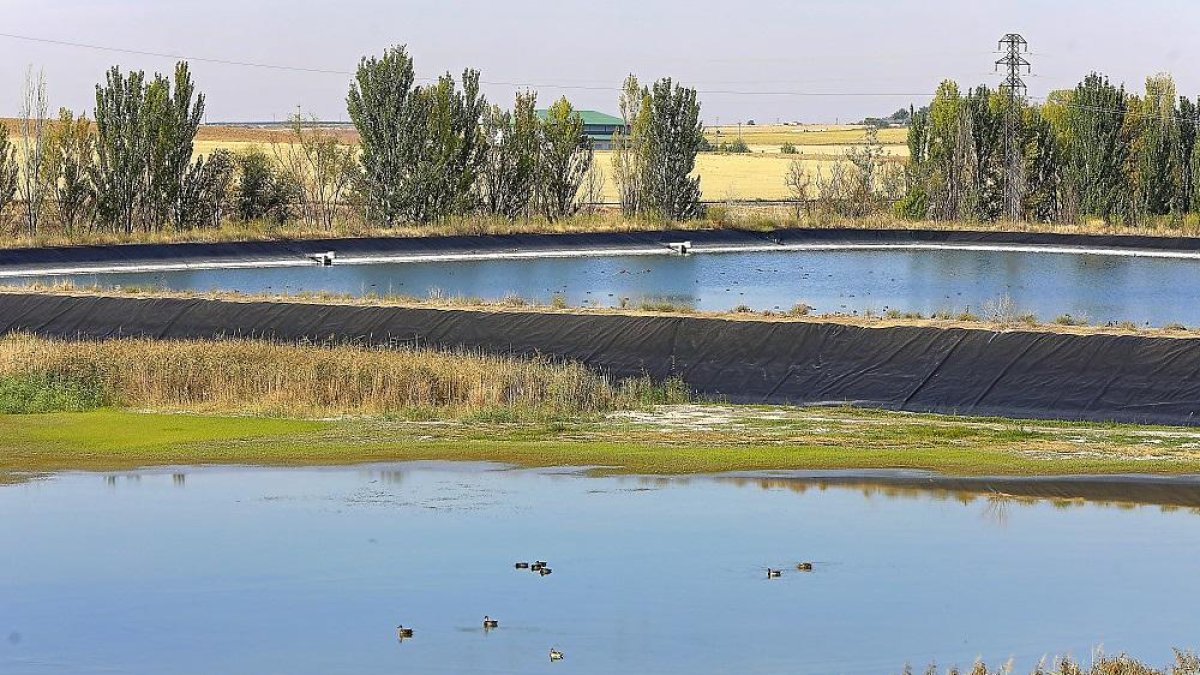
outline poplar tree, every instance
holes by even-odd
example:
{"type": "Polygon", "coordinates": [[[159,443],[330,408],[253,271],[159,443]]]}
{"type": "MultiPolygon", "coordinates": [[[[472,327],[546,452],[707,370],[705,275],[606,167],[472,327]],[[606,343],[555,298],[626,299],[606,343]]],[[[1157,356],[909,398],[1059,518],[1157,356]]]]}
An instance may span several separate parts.
{"type": "Polygon", "coordinates": [[[211,180],[199,159],[193,167],[194,141],[205,111],[205,95],[196,92],[187,62],[181,62],[176,65],[173,81],[161,76],[155,78],[169,92],[164,113],[158,117],[157,149],[155,153],[158,164],[154,167],[152,183],[159,186],[156,195],[167,208],[175,227],[185,227],[194,223],[192,211],[194,205],[184,196],[206,188],[188,183],[211,180]]]}
{"type": "Polygon", "coordinates": [[[1059,136],[1066,141],[1067,178],[1071,189],[1077,196],[1080,213],[1108,219],[1120,213],[1128,202],[1129,186],[1124,172],[1129,153],[1129,139],[1123,135],[1127,100],[1124,88],[1114,86],[1103,76],[1092,72],[1076,86],[1066,103],[1059,136]]]}
{"type": "Polygon", "coordinates": [[[411,183],[424,135],[418,124],[425,121],[415,119],[410,102],[415,76],[413,62],[403,45],[385,50],[381,58],[365,57],[361,60],[347,98],[348,111],[360,137],[360,163],[362,167],[364,200],[368,219],[391,226],[411,215],[410,202],[415,198],[406,189],[411,183]]]}
{"type": "Polygon", "coordinates": [[[550,107],[542,124],[542,142],[539,187],[541,208],[545,216],[551,220],[574,215],[580,206],[577,201],[582,185],[592,168],[594,153],[592,141],[584,132],[584,123],[582,118],[564,96],[550,107]]]}
{"type": "Polygon", "coordinates": [[[76,118],[70,109],[62,108],[59,112],[57,121],[50,126],[47,142],[46,158],[43,168],[45,183],[48,187],[55,203],[58,222],[69,236],[90,220],[95,204],[95,189],[91,182],[95,149],[95,136],[90,121],[82,114],[76,118]]]}
{"type": "Polygon", "coordinates": [[[203,115],[205,100],[203,94],[197,94],[186,61],[176,64],[173,80],[159,73],[148,83],[142,71],[130,72],[127,77],[116,66],[107,73],[105,83],[96,86],[96,162],[91,178],[97,192],[97,212],[102,224],[131,234],[137,228],[160,229],[169,222],[180,228],[188,225],[189,213],[183,197],[191,188],[186,181],[199,179],[192,160],[194,139],[203,115]]]}
{"type": "Polygon", "coordinates": [[[702,213],[700,178],[692,175],[696,157],[704,140],[703,130],[696,90],[679,86],[668,77],[655,83],[650,93],[650,112],[645,134],[645,161],[643,182],[644,200],[649,210],[668,220],[681,220],[699,217],[702,213]]]}
{"type": "Polygon", "coordinates": [[[1145,95],[1129,117],[1135,131],[1133,173],[1135,204],[1138,215],[1158,216],[1180,211],[1183,206],[1181,197],[1180,128],[1176,113],[1176,92],[1174,82],[1169,75],[1162,74],[1147,78],[1145,95]]]}
{"type": "Polygon", "coordinates": [[[507,112],[494,105],[485,116],[483,125],[487,141],[483,166],[480,177],[481,206],[488,213],[513,219],[527,212],[534,197],[539,175],[539,158],[541,142],[541,124],[536,111],[536,93],[527,92],[516,94],[513,111],[507,112]]]}
{"type": "Polygon", "coordinates": [[[126,76],[116,66],[106,74],[105,85],[97,85],[95,116],[97,128],[96,147],[97,161],[92,170],[92,180],[97,192],[97,214],[103,224],[130,235],[138,224],[139,210],[145,200],[145,187],[152,140],[151,130],[153,126],[147,118],[146,97],[147,91],[143,72],[135,71],[126,76]]]}
{"type": "Polygon", "coordinates": [[[455,80],[448,74],[442,76],[435,85],[415,89],[412,98],[412,121],[423,134],[413,173],[414,180],[405,194],[410,200],[410,220],[422,223],[434,222],[473,210],[475,206],[476,184],[486,158],[486,146],[482,125],[482,118],[487,105],[479,90],[479,73],[472,69],[463,72],[462,90],[458,89],[455,80]]]}
{"type": "Polygon", "coordinates": [[[646,148],[645,138],[651,107],[648,91],[640,85],[637,77],[631,74],[625,80],[617,103],[623,122],[621,130],[614,134],[612,162],[614,178],[619,192],[619,199],[623,213],[628,216],[635,216],[642,212],[643,206],[646,148]]]}
{"type": "Polygon", "coordinates": [[[461,89],[449,73],[430,86],[413,86],[413,64],[403,46],[387,50],[382,59],[363,58],[347,98],[348,110],[362,139],[363,190],[368,217],[390,225],[404,221],[428,223],[471,210],[475,206],[476,182],[487,156],[482,121],[487,104],[479,89],[479,72],[470,69],[463,72],[461,89]]]}

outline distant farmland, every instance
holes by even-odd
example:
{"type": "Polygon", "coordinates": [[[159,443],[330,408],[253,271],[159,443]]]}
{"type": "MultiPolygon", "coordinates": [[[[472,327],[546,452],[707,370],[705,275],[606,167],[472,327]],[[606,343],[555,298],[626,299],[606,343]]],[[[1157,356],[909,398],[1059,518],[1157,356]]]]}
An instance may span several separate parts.
{"type": "MultiPolygon", "coordinates": [[[[697,157],[697,170],[702,180],[703,198],[708,201],[743,200],[780,200],[791,196],[783,181],[793,159],[802,161],[807,171],[815,176],[819,170],[828,177],[830,166],[852,148],[863,145],[867,131],[863,126],[840,125],[742,125],[740,135],[752,151],[746,154],[702,153],[697,157]],[[789,142],[798,150],[796,155],[781,154],[781,146],[789,142]]],[[[260,126],[206,125],[200,127],[195,144],[195,154],[206,155],[219,148],[237,151],[257,146],[269,153],[272,141],[284,139],[284,130],[260,126]]],[[[907,158],[906,128],[882,129],[878,134],[888,156],[898,159],[907,158]]],[[[596,164],[606,175],[604,201],[617,201],[617,193],[611,178],[611,152],[596,152],[596,164]]],[[[706,135],[713,145],[732,142],[740,136],[738,126],[709,127],[706,135]]],[[[345,126],[327,129],[345,143],[358,143],[357,132],[345,126]]],[[[0,119],[14,135],[17,128],[16,119],[0,119]]]]}
{"type": "MultiPolygon", "coordinates": [[[[752,151],[746,154],[702,153],[697,159],[697,171],[700,175],[704,199],[712,201],[735,200],[779,200],[790,196],[784,180],[792,160],[800,160],[813,176],[819,170],[828,175],[830,166],[848,150],[865,142],[865,127],[845,125],[765,125],[743,126],[740,135],[752,151]],[[783,155],[780,149],[786,142],[795,145],[798,155],[783,155]]],[[[241,150],[257,145],[269,153],[272,140],[283,136],[277,131],[259,127],[221,126],[205,126],[200,128],[195,146],[197,154],[207,154],[218,148],[241,150]]],[[[908,157],[905,128],[880,130],[879,137],[889,155],[898,159],[908,157]]],[[[617,195],[611,177],[611,152],[596,152],[596,164],[607,176],[604,197],[606,201],[616,201],[617,195]]],[[[707,135],[711,143],[730,142],[738,138],[738,127],[723,126],[708,129],[707,135]]],[[[344,142],[357,143],[357,134],[351,129],[339,128],[331,130],[344,142]]]]}

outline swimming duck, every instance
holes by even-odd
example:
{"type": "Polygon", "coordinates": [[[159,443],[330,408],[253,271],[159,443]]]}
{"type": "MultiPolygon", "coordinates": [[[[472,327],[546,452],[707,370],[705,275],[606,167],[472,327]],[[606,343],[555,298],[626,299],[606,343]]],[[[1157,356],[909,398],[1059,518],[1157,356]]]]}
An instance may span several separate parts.
{"type": "Polygon", "coordinates": [[[796,565],[796,569],[800,571],[813,571],[813,563],[809,562],[801,562],[796,565]]]}
{"type": "Polygon", "coordinates": [[[767,570],[767,578],[777,578],[781,576],[781,570],[769,568],[767,570]]]}
{"type": "Polygon", "coordinates": [[[552,569],[547,567],[542,567],[538,569],[538,575],[544,576],[548,575],[552,573],[552,569]]]}
{"type": "Polygon", "coordinates": [[[546,567],[548,563],[544,561],[536,561],[529,566],[529,568],[532,571],[537,571],[541,569],[546,567]]]}
{"type": "Polygon", "coordinates": [[[518,562],[514,564],[516,569],[529,569],[531,565],[527,562],[518,562]]]}
{"type": "Polygon", "coordinates": [[[552,647],[549,651],[549,658],[551,662],[561,660],[563,660],[564,656],[563,652],[552,647]]]}
{"type": "Polygon", "coordinates": [[[487,629],[498,628],[498,620],[493,619],[486,615],[483,619],[483,628],[487,629]]]}
{"type": "Polygon", "coordinates": [[[400,639],[410,638],[413,637],[414,632],[412,628],[407,628],[401,625],[397,626],[397,637],[400,639]]]}

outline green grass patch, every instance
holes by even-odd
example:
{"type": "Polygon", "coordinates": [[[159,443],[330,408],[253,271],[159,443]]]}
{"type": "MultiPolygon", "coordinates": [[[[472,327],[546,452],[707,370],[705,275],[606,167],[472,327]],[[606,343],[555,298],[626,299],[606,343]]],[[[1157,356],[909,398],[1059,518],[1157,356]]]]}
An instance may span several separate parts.
{"type": "Polygon", "coordinates": [[[104,407],[109,397],[103,386],[97,381],[79,377],[51,374],[36,373],[30,374],[11,375],[0,377],[0,414],[25,414],[69,411],[78,412],[104,407]]]}
{"type": "Polygon", "coordinates": [[[655,423],[629,422],[600,417],[539,423],[491,419],[428,422],[383,418],[306,421],[272,418],[137,413],[105,409],[88,412],[0,416],[0,482],[24,475],[69,470],[113,471],[167,465],[242,464],[278,466],[329,465],[412,460],[493,461],[528,467],[591,466],[610,473],[679,474],[756,470],[857,469],[923,469],[953,475],[1050,475],[1136,473],[1200,473],[1200,454],[1170,447],[1194,442],[1197,435],[1184,431],[1177,443],[1147,445],[1151,428],[1048,424],[1034,428],[1016,423],[849,410],[747,409],[734,409],[734,424],[694,430],[669,430],[655,423]],[[753,416],[777,411],[792,420],[754,420],[753,416]],[[1083,446],[1070,439],[1083,435],[1089,440],[1083,446]]]}

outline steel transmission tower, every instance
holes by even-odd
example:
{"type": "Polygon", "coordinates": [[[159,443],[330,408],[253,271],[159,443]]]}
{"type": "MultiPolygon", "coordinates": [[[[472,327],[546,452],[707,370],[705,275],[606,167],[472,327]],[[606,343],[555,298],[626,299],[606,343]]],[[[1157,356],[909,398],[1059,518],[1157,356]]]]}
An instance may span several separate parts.
{"type": "Polygon", "coordinates": [[[1003,66],[1006,76],[1001,85],[1001,91],[1009,96],[1005,119],[1005,170],[1004,201],[1005,213],[1010,220],[1018,220],[1021,216],[1024,187],[1021,145],[1017,136],[1020,126],[1018,103],[1024,103],[1028,90],[1021,74],[1031,72],[1031,65],[1024,55],[1028,50],[1028,42],[1019,34],[1011,33],[1004,36],[999,42],[999,50],[1005,55],[994,63],[998,72],[1003,66]]]}

